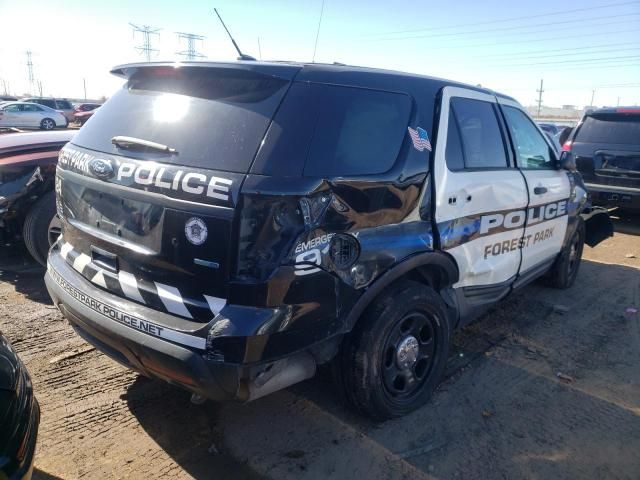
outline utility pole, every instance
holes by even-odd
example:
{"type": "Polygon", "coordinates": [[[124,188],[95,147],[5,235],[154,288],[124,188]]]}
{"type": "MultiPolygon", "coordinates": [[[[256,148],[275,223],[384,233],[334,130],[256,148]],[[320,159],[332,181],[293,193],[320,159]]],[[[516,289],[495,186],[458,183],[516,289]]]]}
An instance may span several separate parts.
{"type": "Polygon", "coordinates": [[[26,63],[28,71],[29,91],[30,94],[33,94],[34,88],[34,80],[35,82],[33,70],[32,53],[29,49],[26,52],[27,59],[27,63],[26,63]]]}
{"type": "Polygon", "coordinates": [[[618,96],[617,99],[617,106],[620,106],[620,96],[618,96]]]}
{"type": "Polygon", "coordinates": [[[8,82],[7,84],[6,80],[2,79],[3,88],[4,92],[4,95],[9,95],[8,82]]]}
{"type": "Polygon", "coordinates": [[[178,40],[186,40],[186,50],[181,51],[176,53],[176,54],[186,58],[186,60],[191,61],[197,58],[202,58],[206,56],[200,53],[196,49],[196,41],[203,41],[206,37],[190,33],[176,32],[178,36],[178,40]]]}
{"type": "Polygon", "coordinates": [[[541,79],[540,84],[540,88],[535,91],[539,93],[537,103],[538,103],[537,116],[540,117],[541,108],[542,102],[542,95],[544,91],[543,88],[543,79],[541,79]]]}
{"type": "Polygon", "coordinates": [[[86,86],[86,80],[87,79],[83,78],[84,97],[85,102],[87,99],[87,95],[86,91],[87,93],[86,86]]]}
{"type": "Polygon", "coordinates": [[[593,107],[595,92],[595,90],[596,89],[592,90],[592,95],[590,105],[590,107],[593,107]]]}
{"type": "Polygon", "coordinates": [[[257,38],[259,53],[259,59],[262,60],[261,50],[260,39],[258,36],[257,38]]]}
{"type": "Polygon", "coordinates": [[[39,92],[39,96],[41,97],[43,96],[42,91],[43,93],[42,84],[42,83],[39,79],[37,82],[39,92]]]}
{"type": "Polygon", "coordinates": [[[159,37],[159,33],[158,32],[162,29],[154,29],[148,25],[138,26],[132,23],[128,23],[133,29],[133,34],[134,38],[136,33],[142,33],[142,44],[135,47],[134,48],[140,52],[143,52],[145,55],[147,63],[151,61],[151,53],[159,50],[152,48],[152,36],[155,35],[159,37]]]}

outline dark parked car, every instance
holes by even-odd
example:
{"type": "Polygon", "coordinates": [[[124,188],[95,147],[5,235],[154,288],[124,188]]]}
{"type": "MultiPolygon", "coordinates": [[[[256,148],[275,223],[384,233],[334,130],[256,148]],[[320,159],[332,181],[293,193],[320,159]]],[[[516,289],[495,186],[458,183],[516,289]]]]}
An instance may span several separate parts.
{"type": "Polygon", "coordinates": [[[93,110],[101,106],[101,104],[95,103],[81,103],[74,106],[75,113],[76,112],[84,112],[93,110]]]}
{"type": "Polygon", "coordinates": [[[0,480],[28,480],[31,476],[40,416],[39,405],[34,395],[31,380],[25,367],[5,337],[0,333],[0,480]]]}
{"type": "Polygon", "coordinates": [[[9,133],[0,135],[0,246],[10,244],[23,240],[31,255],[41,264],[45,266],[47,250],[60,233],[60,225],[56,215],[54,184],[56,165],[59,151],[73,136],[75,131],[59,131],[19,133],[9,133]]]}
{"type": "Polygon", "coordinates": [[[595,204],[612,207],[619,207],[632,211],[640,211],[640,107],[618,107],[593,110],[586,114],[563,146],[563,150],[575,163],[582,176],[595,204]]]}

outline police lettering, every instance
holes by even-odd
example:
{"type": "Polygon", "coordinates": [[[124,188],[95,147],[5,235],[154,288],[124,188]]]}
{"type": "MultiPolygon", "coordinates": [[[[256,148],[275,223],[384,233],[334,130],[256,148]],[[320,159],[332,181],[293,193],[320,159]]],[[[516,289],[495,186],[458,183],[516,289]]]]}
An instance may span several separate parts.
{"type": "Polygon", "coordinates": [[[510,229],[519,228],[525,225],[525,221],[528,226],[544,221],[559,217],[567,213],[567,201],[563,200],[558,202],[532,207],[526,210],[520,210],[509,212],[505,214],[497,213],[481,216],[480,233],[483,235],[501,227],[506,230],[510,229]]]}

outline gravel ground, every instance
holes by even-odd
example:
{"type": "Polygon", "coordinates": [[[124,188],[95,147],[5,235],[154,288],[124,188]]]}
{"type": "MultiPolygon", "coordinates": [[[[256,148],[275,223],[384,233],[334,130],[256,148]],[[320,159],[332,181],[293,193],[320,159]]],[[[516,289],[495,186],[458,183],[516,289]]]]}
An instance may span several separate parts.
{"type": "Polygon", "coordinates": [[[21,355],[33,378],[42,413],[34,479],[117,478],[156,478],[313,479],[317,478],[420,479],[552,478],[557,479],[596,478],[638,479],[640,465],[640,315],[626,312],[627,307],[640,308],[640,219],[626,217],[615,221],[619,233],[594,249],[585,248],[585,258],[575,286],[565,292],[532,285],[507,299],[477,322],[457,333],[445,380],[427,406],[404,418],[376,425],[356,415],[342,404],[326,373],[294,387],[246,405],[218,404],[191,405],[188,393],[127,371],[83,342],[51,304],[42,280],[43,271],[27,261],[18,249],[0,252],[0,327],[21,355]]]}

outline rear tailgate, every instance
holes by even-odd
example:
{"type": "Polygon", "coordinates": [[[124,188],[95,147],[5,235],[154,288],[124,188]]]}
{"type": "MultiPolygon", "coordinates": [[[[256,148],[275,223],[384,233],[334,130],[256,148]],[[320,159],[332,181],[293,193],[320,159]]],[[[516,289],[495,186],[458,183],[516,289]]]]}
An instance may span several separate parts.
{"type": "Polygon", "coordinates": [[[614,187],[620,187],[624,189],[640,189],[640,111],[636,113],[612,113],[592,114],[587,116],[577,130],[571,145],[571,150],[578,168],[587,184],[614,187]]]}
{"type": "Polygon", "coordinates": [[[91,120],[61,153],[56,187],[59,199],[58,209],[65,223],[61,253],[73,267],[94,284],[134,301],[189,319],[208,321],[224,301],[235,247],[232,242],[239,190],[263,138],[296,70],[290,67],[264,69],[235,65],[213,65],[173,67],[160,65],[124,67],[116,71],[128,78],[127,84],[97,111],[91,120]],[[111,140],[119,135],[170,146],[172,152],[132,145],[115,145],[111,140]]]}

